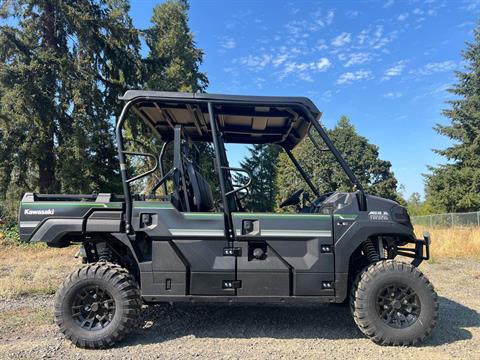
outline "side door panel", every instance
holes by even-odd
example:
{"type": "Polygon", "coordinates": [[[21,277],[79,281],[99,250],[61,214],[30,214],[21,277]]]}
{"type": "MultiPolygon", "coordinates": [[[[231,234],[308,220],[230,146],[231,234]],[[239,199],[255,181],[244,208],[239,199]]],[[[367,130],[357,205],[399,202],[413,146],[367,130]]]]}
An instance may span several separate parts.
{"type": "Polygon", "coordinates": [[[170,202],[134,202],[132,217],[132,226],[137,233],[145,233],[152,241],[152,286],[158,294],[171,295],[235,295],[235,289],[223,289],[223,281],[231,281],[235,279],[235,257],[229,257],[223,256],[223,249],[226,243],[224,232],[224,213],[180,213],[170,202]]]}
{"type": "Polygon", "coordinates": [[[241,255],[237,260],[237,279],[242,281],[242,288],[237,290],[239,296],[273,296],[334,295],[333,287],[328,287],[334,280],[334,263],[332,229],[332,219],[330,215],[303,214],[234,213],[233,217],[236,239],[236,245],[242,249],[241,255]],[[265,252],[265,256],[259,259],[252,255],[255,249],[265,252]]]}

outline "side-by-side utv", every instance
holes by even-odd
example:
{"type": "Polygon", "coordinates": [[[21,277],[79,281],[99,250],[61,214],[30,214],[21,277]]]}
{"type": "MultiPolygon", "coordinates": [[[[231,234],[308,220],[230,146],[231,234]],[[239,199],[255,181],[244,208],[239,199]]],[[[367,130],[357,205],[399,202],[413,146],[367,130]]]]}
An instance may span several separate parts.
{"type": "Polygon", "coordinates": [[[416,267],[424,260],[429,258],[429,235],[416,239],[407,210],[396,202],[367,194],[319,122],[321,113],[309,99],[301,97],[268,97],[134,91],[127,91],[122,99],[127,102],[115,126],[123,194],[65,195],[26,193],[22,199],[19,218],[21,239],[27,242],[44,242],[53,247],[81,244],[79,253],[86,265],[69,275],[56,294],[55,319],[62,333],[76,345],[89,348],[110,347],[138,326],[142,304],[185,302],[218,302],[349,303],[356,323],[362,332],[377,343],[391,345],[411,345],[426,339],[436,322],[438,309],[437,296],[432,285],[416,267]],[[295,213],[254,213],[245,211],[241,203],[248,192],[250,176],[246,170],[229,167],[225,143],[280,145],[291,160],[306,188],[293,192],[280,206],[296,209],[295,213]],[[351,182],[354,193],[334,192],[322,194],[291,152],[307,136],[318,150],[331,152],[351,182]],[[163,142],[164,146],[158,154],[131,152],[125,144],[125,123],[132,118],[147,124],[151,134],[163,142]],[[214,202],[211,187],[200,167],[198,143],[210,143],[215,153],[213,159],[221,201],[214,202]],[[139,174],[132,173],[131,157],[148,157],[155,166],[139,174]],[[132,194],[139,183],[148,185],[148,191],[132,194]],[[396,256],[411,257],[410,263],[396,261],[396,256]],[[239,184],[235,173],[241,173],[245,182],[239,184]],[[155,172],[155,182],[147,182],[155,172]],[[171,160],[165,161],[166,152],[171,160]]]}

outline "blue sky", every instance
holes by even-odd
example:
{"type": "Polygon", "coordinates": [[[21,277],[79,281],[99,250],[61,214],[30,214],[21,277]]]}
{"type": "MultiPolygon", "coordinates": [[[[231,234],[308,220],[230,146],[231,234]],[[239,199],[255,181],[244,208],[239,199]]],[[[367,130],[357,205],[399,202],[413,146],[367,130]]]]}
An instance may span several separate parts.
{"type": "MultiPolygon", "coordinates": [[[[290,95],[310,97],[323,113],[322,122],[327,127],[333,127],[342,114],[349,116],[357,131],[379,147],[381,159],[390,160],[396,177],[404,187],[407,196],[415,191],[423,194],[423,173],[427,172],[427,165],[434,165],[445,161],[430,150],[448,146],[449,140],[435,133],[432,127],[437,123],[445,123],[449,121],[440,114],[447,100],[453,97],[445,90],[455,82],[454,70],[461,70],[463,65],[460,53],[465,47],[465,41],[472,40],[472,29],[480,18],[480,0],[466,1],[373,1],[231,1],[191,0],[190,26],[198,46],[205,50],[203,69],[211,81],[207,92],[261,95],[290,95]]],[[[133,0],[131,12],[135,25],[141,28],[148,27],[152,7],[159,1],[133,0]]],[[[229,151],[230,163],[235,164],[248,153],[243,146],[232,146],[229,151]]]]}

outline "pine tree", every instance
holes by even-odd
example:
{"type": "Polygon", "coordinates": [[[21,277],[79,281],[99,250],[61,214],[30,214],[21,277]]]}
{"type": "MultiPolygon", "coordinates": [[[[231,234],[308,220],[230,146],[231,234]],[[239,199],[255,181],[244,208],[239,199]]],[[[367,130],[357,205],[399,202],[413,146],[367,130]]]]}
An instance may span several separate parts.
{"type": "MultiPolygon", "coordinates": [[[[282,148],[275,145],[269,145],[255,144],[249,149],[250,155],[240,164],[242,168],[250,172],[252,181],[248,189],[249,193],[242,202],[246,210],[262,212],[270,212],[274,210],[276,198],[276,191],[275,182],[277,170],[276,165],[278,156],[282,148]]],[[[236,180],[236,184],[245,184],[248,179],[244,176],[237,173],[236,180]]]]}
{"type": "Polygon", "coordinates": [[[408,211],[411,217],[412,216],[419,216],[431,214],[433,213],[433,210],[428,202],[424,201],[422,201],[419,193],[415,192],[411,194],[411,196],[407,199],[406,203],[408,211]]]}
{"type": "Polygon", "coordinates": [[[444,115],[451,120],[449,125],[436,125],[435,130],[440,134],[448,137],[454,141],[453,145],[443,150],[435,150],[435,152],[447,158],[450,163],[436,167],[430,167],[431,173],[426,176],[426,192],[427,202],[438,212],[453,212],[476,211],[480,210],[480,22],[474,30],[474,41],[467,44],[467,49],[461,53],[466,63],[465,71],[456,71],[458,82],[449,91],[457,97],[453,100],[448,101],[450,108],[443,111],[444,115]]]}
{"type": "Polygon", "coordinates": [[[203,58],[203,50],[196,47],[193,37],[188,25],[188,15],[189,5],[187,0],[169,0],[153,8],[153,15],[151,19],[153,26],[145,31],[145,40],[150,50],[145,62],[146,66],[146,88],[153,90],[194,92],[204,91],[208,85],[207,75],[199,71],[203,58]]]}
{"type": "MultiPolygon", "coordinates": [[[[143,88],[149,90],[195,92],[204,91],[208,85],[207,75],[199,70],[203,59],[203,50],[196,47],[193,37],[188,25],[188,15],[189,5],[187,0],[169,0],[154,7],[151,21],[153,26],[143,31],[145,41],[149,49],[149,53],[143,61],[144,68],[143,83],[143,88]]],[[[196,145],[200,153],[201,170],[213,189],[215,199],[219,200],[218,178],[215,173],[213,164],[214,152],[213,147],[206,143],[197,143],[196,145]]],[[[150,131],[140,130],[138,124],[130,123],[130,126],[138,127],[136,129],[130,128],[129,133],[136,134],[136,143],[131,143],[132,148],[138,147],[139,142],[147,146],[147,150],[154,153],[158,153],[162,143],[151,138],[150,131]]],[[[140,162],[137,168],[150,168],[152,164],[140,162]]],[[[171,163],[172,153],[167,153],[166,162],[171,163]]],[[[150,180],[150,185],[154,183],[150,180]]]]}
{"type": "Polygon", "coordinates": [[[96,1],[82,0],[72,2],[52,1],[17,0],[5,3],[1,10],[1,17],[13,19],[14,26],[5,25],[0,28],[0,124],[1,139],[0,144],[0,199],[11,216],[22,192],[29,191],[48,193],[66,191],[75,193],[120,190],[119,181],[115,184],[117,164],[112,138],[113,117],[119,104],[117,97],[130,84],[138,83],[138,65],[138,36],[128,16],[128,3],[122,0],[115,1],[101,0],[96,1]]]}
{"type": "MultiPolygon", "coordinates": [[[[368,142],[366,138],[359,135],[347,117],[343,116],[332,130],[326,132],[345,159],[354,173],[365,188],[367,193],[392,199],[399,200],[399,195],[396,190],[397,182],[391,170],[390,162],[379,159],[378,147],[368,142]]],[[[316,185],[321,193],[326,193],[334,190],[345,191],[353,191],[352,186],[346,175],[330,152],[319,152],[308,137],[294,149],[293,153],[304,169],[311,177],[312,182],[316,185]]],[[[277,201],[281,201],[299,188],[309,189],[286,154],[280,154],[277,166],[277,201]]],[[[323,142],[315,136],[317,142],[321,147],[323,142]]]]}

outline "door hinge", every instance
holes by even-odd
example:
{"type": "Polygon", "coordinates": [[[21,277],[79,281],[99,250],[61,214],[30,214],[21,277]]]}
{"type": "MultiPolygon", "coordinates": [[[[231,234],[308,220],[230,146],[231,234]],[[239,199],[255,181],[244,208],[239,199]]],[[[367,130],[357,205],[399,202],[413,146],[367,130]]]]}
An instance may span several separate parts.
{"type": "Polygon", "coordinates": [[[241,288],[241,280],[223,280],[222,283],[222,289],[234,289],[241,288]]]}
{"type": "Polygon", "coordinates": [[[223,256],[241,256],[241,248],[239,247],[225,247],[223,250],[223,256]]]}

